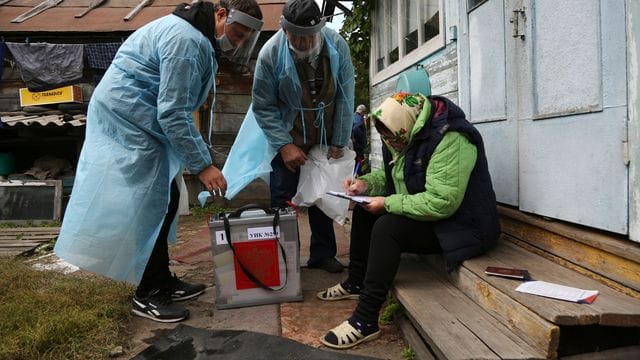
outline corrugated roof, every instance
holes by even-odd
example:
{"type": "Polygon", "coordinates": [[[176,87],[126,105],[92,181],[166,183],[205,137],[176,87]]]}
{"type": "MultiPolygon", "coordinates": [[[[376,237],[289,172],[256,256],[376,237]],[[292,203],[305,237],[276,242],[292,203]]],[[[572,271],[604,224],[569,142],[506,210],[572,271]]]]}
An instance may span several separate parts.
{"type": "Polygon", "coordinates": [[[84,126],[86,122],[86,115],[84,114],[73,115],[65,114],[50,114],[46,115],[32,114],[21,114],[19,115],[1,115],[0,118],[3,126],[9,126],[11,127],[19,125],[28,126],[35,125],[48,126],[46,125],[63,126],[74,126],[72,127],[84,126]]]}
{"type": "MultiPolygon", "coordinates": [[[[91,11],[81,18],[75,18],[74,16],[83,12],[93,0],[64,0],[59,4],[21,23],[11,23],[12,20],[43,2],[43,0],[12,0],[0,7],[0,32],[7,34],[14,32],[106,32],[133,31],[149,22],[172,12],[178,4],[191,1],[187,0],[157,0],[137,13],[129,22],[122,19],[142,1],[140,0],[107,0],[99,7],[91,11]]],[[[257,0],[263,13],[264,23],[263,31],[275,31],[280,28],[279,19],[282,9],[286,1],[257,0]]]]}

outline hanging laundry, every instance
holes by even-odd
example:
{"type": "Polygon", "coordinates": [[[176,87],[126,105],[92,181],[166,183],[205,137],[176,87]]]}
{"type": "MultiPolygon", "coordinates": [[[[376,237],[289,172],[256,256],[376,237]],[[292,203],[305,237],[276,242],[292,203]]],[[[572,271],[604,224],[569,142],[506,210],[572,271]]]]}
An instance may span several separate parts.
{"type": "Polygon", "coordinates": [[[83,44],[17,43],[13,43],[7,42],[6,44],[18,65],[23,79],[30,91],[35,92],[45,91],[67,85],[75,84],[82,79],[83,71],[83,44]]]}
{"type": "Polygon", "coordinates": [[[4,42],[0,42],[0,80],[2,79],[4,66],[4,62],[6,51],[6,46],[4,42]]]}
{"type": "Polygon", "coordinates": [[[94,73],[94,80],[96,85],[97,85],[106,71],[107,68],[109,67],[119,48],[122,43],[92,43],[90,44],[85,44],[85,51],[87,55],[89,65],[92,69],[94,73]]]}

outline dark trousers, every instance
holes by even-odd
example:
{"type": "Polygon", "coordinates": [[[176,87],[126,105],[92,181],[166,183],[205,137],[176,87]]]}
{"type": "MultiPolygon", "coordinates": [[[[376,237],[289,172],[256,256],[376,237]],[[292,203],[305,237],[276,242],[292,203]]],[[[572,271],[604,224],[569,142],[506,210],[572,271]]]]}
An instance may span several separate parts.
{"type": "Polygon", "coordinates": [[[434,231],[432,222],[417,221],[404,216],[390,214],[376,215],[370,213],[357,205],[353,210],[350,249],[350,258],[348,282],[362,286],[358,303],[354,315],[359,319],[368,323],[377,324],[379,313],[399,267],[401,252],[425,254],[442,252],[434,231]]]}
{"type": "MultiPolygon", "coordinates": [[[[335,257],[337,251],[336,246],[336,240],[333,225],[333,220],[327,216],[318,207],[315,206],[308,208],[309,223],[311,231],[310,252],[310,256],[307,265],[312,266],[325,259],[335,257]]],[[[287,201],[290,201],[296,193],[300,174],[299,168],[294,172],[289,171],[286,167],[280,154],[277,154],[271,164],[273,170],[270,175],[270,183],[271,207],[287,207],[287,201]]]]}
{"type": "Polygon", "coordinates": [[[158,289],[164,290],[168,285],[168,281],[171,276],[169,266],[168,243],[168,234],[172,223],[178,210],[179,200],[179,189],[177,184],[174,179],[171,184],[170,199],[167,212],[162,224],[160,232],[158,236],[142,277],[141,281],[136,291],[136,295],[140,297],[146,296],[151,290],[158,289]]]}

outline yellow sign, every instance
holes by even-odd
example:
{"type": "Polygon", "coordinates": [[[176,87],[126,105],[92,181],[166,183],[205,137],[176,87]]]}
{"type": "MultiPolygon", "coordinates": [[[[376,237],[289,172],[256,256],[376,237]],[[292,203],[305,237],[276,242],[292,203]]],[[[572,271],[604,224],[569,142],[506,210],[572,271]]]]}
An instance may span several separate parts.
{"type": "Polygon", "coordinates": [[[19,88],[21,106],[39,105],[63,103],[74,102],[79,103],[83,102],[81,87],[73,85],[74,86],[67,86],[40,92],[32,92],[25,88],[19,88]]]}

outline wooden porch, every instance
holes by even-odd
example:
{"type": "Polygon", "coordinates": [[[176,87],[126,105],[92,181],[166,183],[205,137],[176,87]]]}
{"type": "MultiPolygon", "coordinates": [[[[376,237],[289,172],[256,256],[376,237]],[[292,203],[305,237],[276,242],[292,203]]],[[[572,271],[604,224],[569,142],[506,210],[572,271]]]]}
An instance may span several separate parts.
{"type": "Polygon", "coordinates": [[[411,256],[404,258],[393,289],[395,297],[405,308],[406,320],[399,320],[406,339],[420,359],[552,359],[570,356],[575,359],[614,358],[640,358],[640,245],[607,234],[529,215],[504,207],[500,207],[501,223],[503,233],[498,247],[486,255],[466,261],[455,273],[447,274],[441,257],[429,256],[425,257],[411,256]],[[520,281],[488,276],[483,271],[488,266],[527,268],[534,279],[600,292],[597,299],[590,305],[555,300],[514,291],[520,281]]]}

